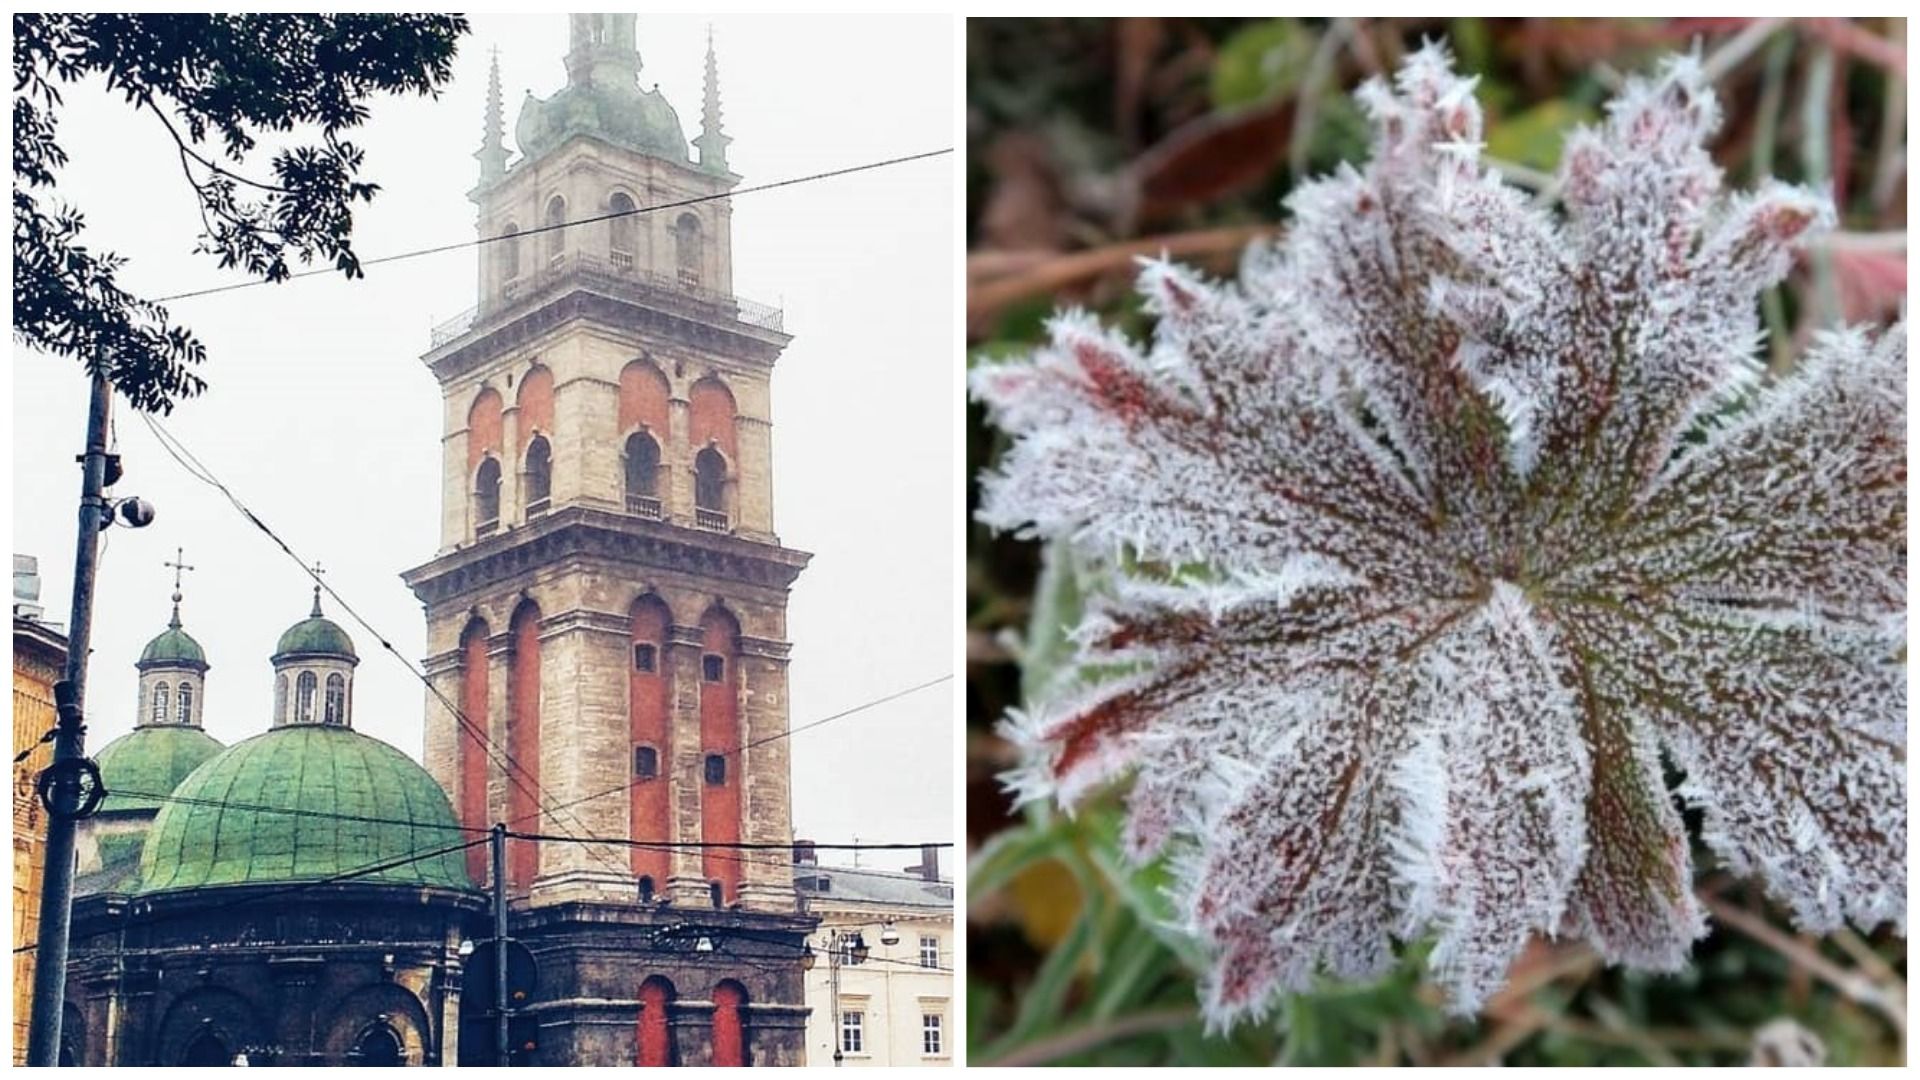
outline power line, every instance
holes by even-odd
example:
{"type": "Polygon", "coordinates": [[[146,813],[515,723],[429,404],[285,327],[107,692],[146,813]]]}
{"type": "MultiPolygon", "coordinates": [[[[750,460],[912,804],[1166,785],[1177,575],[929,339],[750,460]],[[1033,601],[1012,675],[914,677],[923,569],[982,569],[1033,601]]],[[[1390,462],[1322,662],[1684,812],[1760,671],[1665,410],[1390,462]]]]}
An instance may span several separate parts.
{"type": "MultiPolygon", "coordinates": [[[[949,673],[927,681],[860,704],[831,715],[749,742],[736,749],[717,756],[734,757],[749,749],[793,736],[800,732],[812,729],[951,680],[954,676],[949,673]]],[[[624,783],[559,805],[565,808],[570,808],[630,789],[630,783],[624,783]]],[[[532,815],[523,815],[506,823],[511,827],[528,820],[532,815]]]]}
{"type": "MultiPolygon", "coordinates": [[[[538,805],[544,802],[551,806],[556,800],[540,783],[538,777],[518,762],[511,753],[495,746],[490,738],[429,679],[408,660],[376,629],[275,532],[234,494],[204,463],[148,413],[140,412],[140,417],[165,450],[192,475],[220,491],[233,507],[266,535],[331,597],[442,704],[508,778],[538,805]],[[532,780],[533,788],[513,774],[516,769],[532,780]]],[[[589,852],[610,868],[614,866],[603,853],[589,848],[589,852]]],[[[586,832],[584,824],[569,811],[568,816],[575,826],[586,832]]]]}
{"type": "MultiPolygon", "coordinates": [[[[581,831],[589,831],[572,811],[574,807],[630,789],[631,781],[566,802],[559,802],[525,767],[494,743],[465,713],[408,660],[301,557],[246,505],[192,452],[148,413],[139,414],[161,445],[189,474],[220,491],[236,509],[266,535],[390,653],[443,705],[473,740],[525,792],[548,804],[544,809],[507,820],[510,827],[543,815],[556,816],[562,811],[581,831]],[[537,794],[512,774],[516,767],[533,779],[537,794]]],[[[836,721],[951,680],[951,672],[821,718],[748,742],[726,754],[735,757],[748,750],[836,721]]],[[[615,841],[571,837],[572,842],[611,844],[615,841]]],[[[593,852],[607,866],[614,867],[602,853],[593,852]]],[[[478,827],[462,826],[472,832],[478,827]]]]}
{"type": "MultiPolygon", "coordinates": [[[[185,915],[201,916],[256,904],[275,897],[293,894],[317,887],[345,882],[372,875],[413,863],[458,852],[489,842],[489,838],[483,837],[422,853],[383,861],[319,879],[248,896],[234,902],[204,908],[164,913],[153,918],[150,924],[185,915]]],[[[16,955],[34,951],[37,945],[16,947],[13,951],[16,955]]],[[[117,928],[95,932],[88,937],[96,937],[117,932],[117,928]]]]}
{"type": "MultiPolygon", "coordinates": [[[[392,263],[425,256],[479,247],[505,240],[532,236],[573,227],[685,207],[740,195],[761,192],[883,168],[953,153],[952,146],[733,190],[539,226],[520,231],[408,251],[361,261],[361,268],[392,263]]],[[[260,279],[249,280],[157,297],[155,303],[198,297],[277,283],[260,279]]],[[[317,267],[290,273],[283,281],[335,273],[336,267],[317,267]]]]}

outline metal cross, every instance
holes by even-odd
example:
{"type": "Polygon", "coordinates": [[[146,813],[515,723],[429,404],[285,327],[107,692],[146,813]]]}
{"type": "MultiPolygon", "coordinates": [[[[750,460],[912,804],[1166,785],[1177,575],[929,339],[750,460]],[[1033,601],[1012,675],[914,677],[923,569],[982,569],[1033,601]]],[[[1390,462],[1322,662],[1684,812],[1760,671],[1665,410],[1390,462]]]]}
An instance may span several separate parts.
{"type": "Polygon", "coordinates": [[[314,564],[308,569],[315,577],[317,586],[319,576],[326,572],[323,567],[320,561],[316,560],[314,564]]]}
{"type": "Polygon", "coordinates": [[[194,566],[183,563],[184,548],[176,548],[176,560],[169,562],[163,562],[163,566],[175,568],[175,592],[180,592],[182,581],[181,572],[195,570],[194,566]]]}

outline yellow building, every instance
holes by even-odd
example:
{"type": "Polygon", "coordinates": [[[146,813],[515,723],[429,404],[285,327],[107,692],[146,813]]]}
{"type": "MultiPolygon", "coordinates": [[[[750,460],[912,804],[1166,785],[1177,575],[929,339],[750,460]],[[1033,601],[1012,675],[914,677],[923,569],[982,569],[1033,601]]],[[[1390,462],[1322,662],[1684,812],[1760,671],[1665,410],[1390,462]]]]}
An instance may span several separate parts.
{"type": "MultiPolygon", "coordinates": [[[[14,766],[13,871],[14,1005],[13,1038],[13,1064],[24,1064],[34,965],[33,952],[16,951],[36,940],[39,923],[39,903],[44,862],[45,816],[34,790],[36,773],[52,758],[49,744],[14,766]]],[[[13,747],[16,760],[27,750],[38,745],[55,722],[52,686],[62,675],[66,657],[66,637],[33,617],[37,613],[38,571],[30,557],[15,556],[13,747]]]]}

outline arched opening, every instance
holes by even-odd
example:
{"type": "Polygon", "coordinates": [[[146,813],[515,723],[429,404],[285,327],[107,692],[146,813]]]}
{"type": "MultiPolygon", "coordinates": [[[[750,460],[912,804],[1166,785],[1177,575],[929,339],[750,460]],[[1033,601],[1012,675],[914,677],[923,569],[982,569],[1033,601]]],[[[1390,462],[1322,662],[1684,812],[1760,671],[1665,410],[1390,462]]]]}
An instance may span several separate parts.
{"type": "Polygon", "coordinates": [[[162,682],[156,685],[152,695],[151,722],[157,724],[166,723],[169,712],[170,684],[162,682]]]}
{"type": "Polygon", "coordinates": [[[705,528],[725,529],[728,524],[726,509],[726,461],[721,453],[709,445],[696,455],[695,468],[696,523],[705,528]]]}
{"type": "Polygon", "coordinates": [[[525,467],[526,512],[529,519],[547,511],[550,506],[551,482],[551,447],[545,436],[536,434],[526,449],[525,467]]]}
{"type": "Polygon", "coordinates": [[[672,688],[672,678],[663,654],[672,620],[668,607],[655,595],[640,596],[631,609],[630,622],[633,659],[629,689],[630,739],[634,749],[634,768],[630,796],[630,838],[637,842],[630,850],[631,872],[663,882],[670,872],[668,851],[658,846],[672,839],[670,832],[670,786],[662,775],[661,764],[669,758],[672,688]]]}
{"type": "MultiPolygon", "coordinates": [[[[469,622],[461,637],[462,677],[461,711],[466,721],[458,724],[459,814],[461,822],[469,828],[482,828],[488,825],[487,800],[488,757],[486,744],[489,703],[489,628],[483,620],[476,618],[469,622]]],[[[468,848],[466,855],[469,874],[476,883],[487,879],[490,859],[484,846],[468,848]]]]}
{"type": "Polygon", "coordinates": [[[405,1065],[405,1054],[400,1035],[389,1025],[383,1022],[370,1026],[360,1037],[355,1046],[352,1064],[374,1067],[397,1067],[405,1065]]]}
{"type": "Polygon", "coordinates": [[[609,261],[617,270],[631,270],[634,265],[636,222],[634,215],[637,208],[632,198],[624,192],[615,191],[609,198],[608,211],[612,216],[609,221],[609,261]]]}
{"type": "Polygon", "coordinates": [[[679,282],[685,287],[698,289],[702,283],[703,244],[702,229],[699,218],[690,212],[680,216],[674,228],[676,257],[679,282]]]}
{"type": "Polygon", "coordinates": [[[189,1067],[224,1067],[233,1065],[233,1055],[222,1039],[209,1027],[201,1032],[186,1046],[177,1065],[189,1067]]]}
{"type": "Polygon", "coordinates": [[[555,195],[547,203],[544,224],[548,231],[546,232],[547,242],[546,246],[549,265],[557,268],[563,257],[566,216],[566,202],[561,196],[555,195]]]}
{"type": "Polygon", "coordinates": [[[747,1065],[746,1054],[745,1007],[747,996],[745,989],[739,982],[729,979],[716,984],[712,996],[714,1007],[712,1030],[712,1065],[719,1067],[739,1067],[747,1065]]]}
{"type": "Polygon", "coordinates": [[[476,474],[474,496],[476,536],[488,535],[498,527],[501,483],[501,472],[498,459],[488,456],[482,461],[476,474]]]}
{"type": "Polygon", "coordinates": [[[655,879],[649,875],[639,875],[637,882],[639,903],[648,904],[652,903],[655,897],[655,879]]]}
{"type": "Polygon", "coordinates": [[[521,271],[520,247],[521,243],[518,225],[509,221],[502,233],[503,238],[499,243],[500,276],[503,283],[516,279],[521,271]]]}
{"type": "Polygon", "coordinates": [[[337,672],[327,675],[323,720],[330,725],[343,725],[346,721],[346,684],[343,675],[337,672]]]}
{"type": "Polygon", "coordinates": [[[654,975],[644,981],[639,991],[640,1011],[638,1022],[636,1063],[644,1067],[669,1067],[676,1064],[672,1044],[669,1012],[675,995],[673,984],[665,977],[654,975]]]}
{"type": "MultiPolygon", "coordinates": [[[[509,783],[509,819],[532,832],[544,828],[535,795],[540,790],[541,656],[539,634],[542,613],[530,599],[516,608],[510,624],[512,647],[509,684],[510,708],[507,736],[507,754],[518,777],[509,783]]],[[[539,871],[538,841],[515,838],[508,841],[508,878],[511,889],[524,893],[539,871]]]]}
{"type": "Polygon", "coordinates": [[[191,724],[193,720],[193,712],[194,704],[192,684],[184,682],[178,686],[177,697],[178,708],[177,715],[178,722],[182,724],[191,724]]]}
{"type": "Polygon", "coordinates": [[[624,457],[626,502],[629,513],[657,519],[661,516],[661,508],[657,493],[660,452],[655,440],[644,432],[634,432],[626,441],[624,457]]]}
{"type": "Polygon", "coordinates": [[[298,676],[296,682],[296,720],[302,723],[311,723],[314,718],[314,709],[317,686],[317,676],[311,671],[303,671],[298,676]]]}
{"type": "Polygon", "coordinates": [[[702,851],[703,876],[715,884],[716,907],[737,900],[743,863],[724,848],[742,840],[741,776],[750,763],[742,759],[739,719],[739,624],[725,608],[715,605],[701,620],[703,656],[720,659],[719,680],[700,679],[699,694],[701,754],[704,763],[700,789],[701,839],[711,846],[702,851]]]}

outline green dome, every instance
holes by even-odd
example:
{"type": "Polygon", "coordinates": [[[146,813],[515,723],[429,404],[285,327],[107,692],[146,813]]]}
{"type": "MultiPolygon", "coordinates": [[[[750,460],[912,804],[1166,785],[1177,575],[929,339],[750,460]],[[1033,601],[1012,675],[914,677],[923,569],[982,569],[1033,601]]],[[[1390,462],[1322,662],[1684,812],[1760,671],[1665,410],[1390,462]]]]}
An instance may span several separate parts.
{"type": "Polygon", "coordinates": [[[177,622],[147,644],[135,666],[142,670],[154,667],[169,666],[187,667],[205,671],[208,666],[203,649],[196,640],[182,629],[177,622]]]}
{"type": "Polygon", "coordinates": [[[613,144],[681,163],[689,162],[688,145],[675,111],[658,91],[642,91],[635,85],[570,84],[545,100],[529,96],[524,102],[514,130],[516,144],[524,159],[536,159],[578,133],[594,136],[613,144]]]}
{"type": "MultiPolygon", "coordinates": [[[[341,726],[290,725],[242,741],[202,765],[183,780],[152,825],[143,851],[137,893],[212,886],[319,881],[443,848],[468,838],[457,826],[448,798],[422,767],[390,745],[341,726]]],[[[471,889],[463,852],[453,851],[353,878],[361,882],[471,889]]]]}
{"type": "Polygon", "coordinates": [[[341,627],[323,616],[316,614],[288,628],[279,638],[273,659],[276,663],[283,658],[294,656],[328,655],[358,660],[352,641],[341,627]]]}
{"type": "Polygon", "coordinates": [[[221,752],[222,744],[197,727],[182,724],[143,726],[109,743],[95,756],[108,794],[101,807],[102,812],[157,809],[164,804],[154,796],[171,794],[189,773],[221,752]]]}

